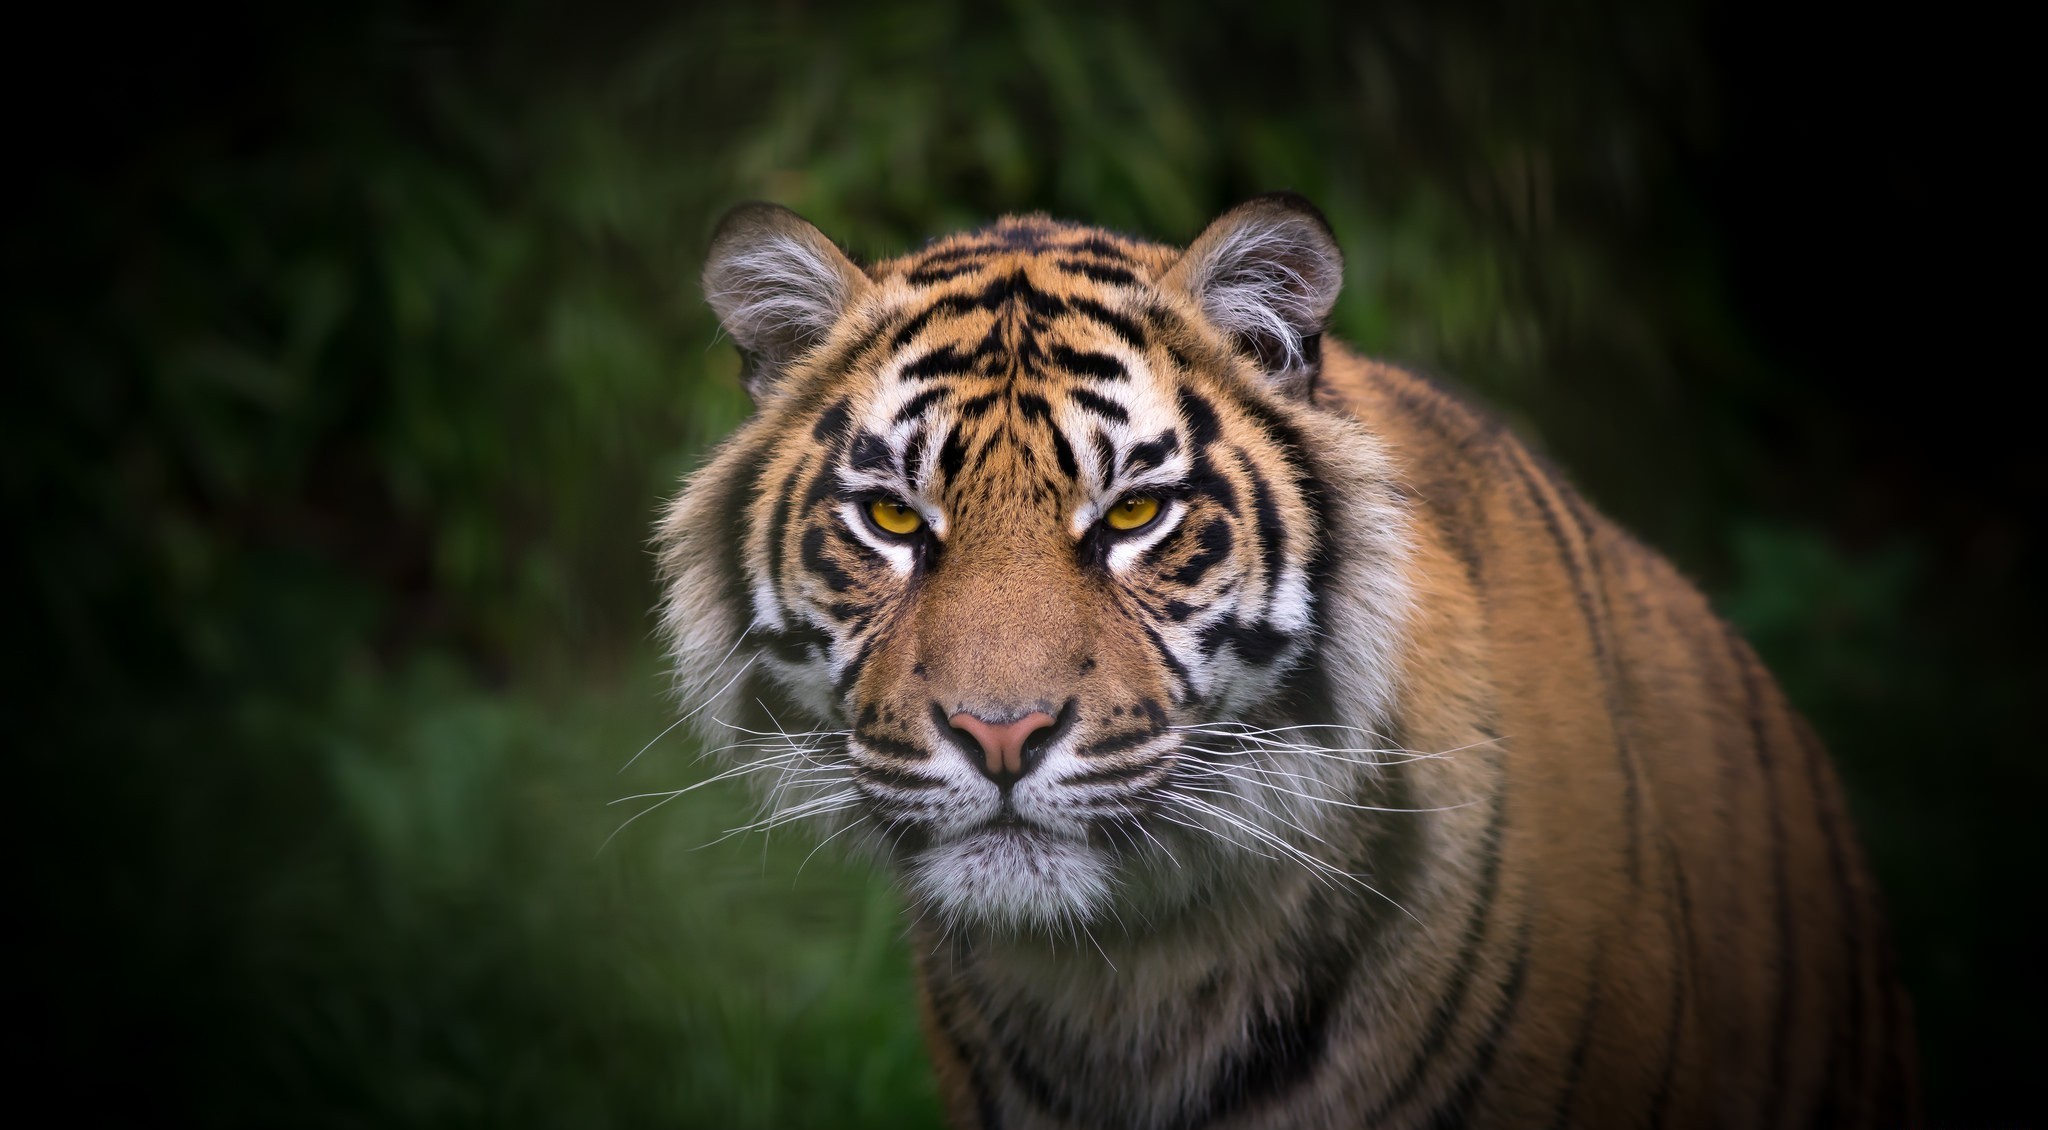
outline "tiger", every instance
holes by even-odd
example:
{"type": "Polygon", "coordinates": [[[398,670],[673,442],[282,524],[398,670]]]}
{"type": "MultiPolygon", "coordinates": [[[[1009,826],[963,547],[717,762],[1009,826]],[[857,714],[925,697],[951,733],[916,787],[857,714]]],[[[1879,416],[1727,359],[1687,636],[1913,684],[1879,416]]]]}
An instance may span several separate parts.
{"type": "Polygon", "coordinates": [[[798,214],[769,203],[734,208],[708,244],[703,291],[737,350],[754,414],[689,477],[657,522],[662,631],[691,725],[763,785],[766,827],[798,820],[892,875],[905,906],[921,1025],[949,1122],[979,1128],[1914,1126],[1920,1117],[1912,1026],[1877,891],[1826,752],[1751,649],[1674,566],[1600,514],[1529,444],[1433,376],[1365,357],[1323,334],[1343,281],[1343,256],[1324,216],[1302,197],[1274,193],[1225,211],[1183,249],[1038,214],[1009,216],[892,259],[860,263],[798,214]]]}

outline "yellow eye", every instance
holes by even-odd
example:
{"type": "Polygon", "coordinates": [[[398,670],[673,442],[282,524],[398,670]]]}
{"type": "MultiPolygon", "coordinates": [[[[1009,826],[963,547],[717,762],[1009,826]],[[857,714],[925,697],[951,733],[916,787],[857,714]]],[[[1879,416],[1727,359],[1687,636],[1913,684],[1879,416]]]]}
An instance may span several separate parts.
{"type": "Polygon", "coordinates": [[[1159,500],[1151,496],[1131,495],[1120,500],[1107,511],[1106,520],[1111,529],[1122,531],[1136,530],[1150,524],[1157,516],[1161,508],[1159,500]]]}
{"type": "Polygon", "coordinates": [[[895,500],[883,498],[869,502],[867,511],[871,520],[880,529],[895,536],[907,536],[916,532],[922,527],[923,521],[917,511],[895,500]]]}

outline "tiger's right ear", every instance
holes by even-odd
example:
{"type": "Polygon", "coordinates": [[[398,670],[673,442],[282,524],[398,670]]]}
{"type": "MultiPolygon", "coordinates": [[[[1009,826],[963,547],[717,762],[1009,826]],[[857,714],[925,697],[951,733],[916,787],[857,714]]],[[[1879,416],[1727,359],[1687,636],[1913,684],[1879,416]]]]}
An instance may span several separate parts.
{"type": "Polygon", "coordinates": [[[789,209],[774,204],[759,202],[738,205],[723,217],[714,233],[702,278],[705,296],[742,353],[742,383],[757,405],[767,397],[789,365],[823,340],[870,282],[860,269],[814,226],[789,209]]]}

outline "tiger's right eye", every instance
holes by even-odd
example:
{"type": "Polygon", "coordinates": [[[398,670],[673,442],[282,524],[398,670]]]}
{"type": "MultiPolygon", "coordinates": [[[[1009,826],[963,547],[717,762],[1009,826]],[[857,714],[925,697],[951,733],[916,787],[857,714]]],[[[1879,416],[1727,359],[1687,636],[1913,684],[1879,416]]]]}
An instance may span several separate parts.
{"type": "Polygon", "coordinates": [[[880,498],[869,503],[867,509],[868,518],[881,531],[897,537],[904,537],[915,533],[925,524],[916,510],[894,499],[880,498]]]}

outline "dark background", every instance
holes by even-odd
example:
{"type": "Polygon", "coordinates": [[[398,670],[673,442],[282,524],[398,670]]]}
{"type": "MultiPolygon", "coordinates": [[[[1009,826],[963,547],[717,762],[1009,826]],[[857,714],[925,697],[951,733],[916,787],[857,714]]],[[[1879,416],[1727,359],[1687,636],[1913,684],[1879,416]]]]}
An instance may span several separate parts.
{"type": "Polygon", "coordinates": [[[1237,198],[1292,187],[1328,211],[1349,259],[1335,331],[1370,352],[1446,372],[1508,416],[1614,514],[1675,558],[1751,638],[1831,743],[1888,899],[1917,1010],[1935,1126],[2035,1126],[2041,1031],[2037,724],[2044,462],[2029,401],[2041,364],[2018,345],[2038,289],[2018,103],[2017,33],[1954,5],[1908,13],[1679,4],[987,5],[975,9],[892,0],[866,6],[298,6],[47,13],[9,38],[5,344],[0,476],[10,533],[6,666],[15,893],[8,1011],[26,1048],[9,1066],[79,1111],[228,1126],[932,1125],[893,898],[880,882],[783,833],[709,843],[748,817],[744,790],[714,784],[609,835],[640,806],[709,774],[677,734],[651,637],[648,526],[661,499],[747,408],[694,284],[709,227],[729,203],[764,196],[794,206],[858,252],[884,255],[1005,211],[1043,209],[1180,243],[1237,198]]]}

